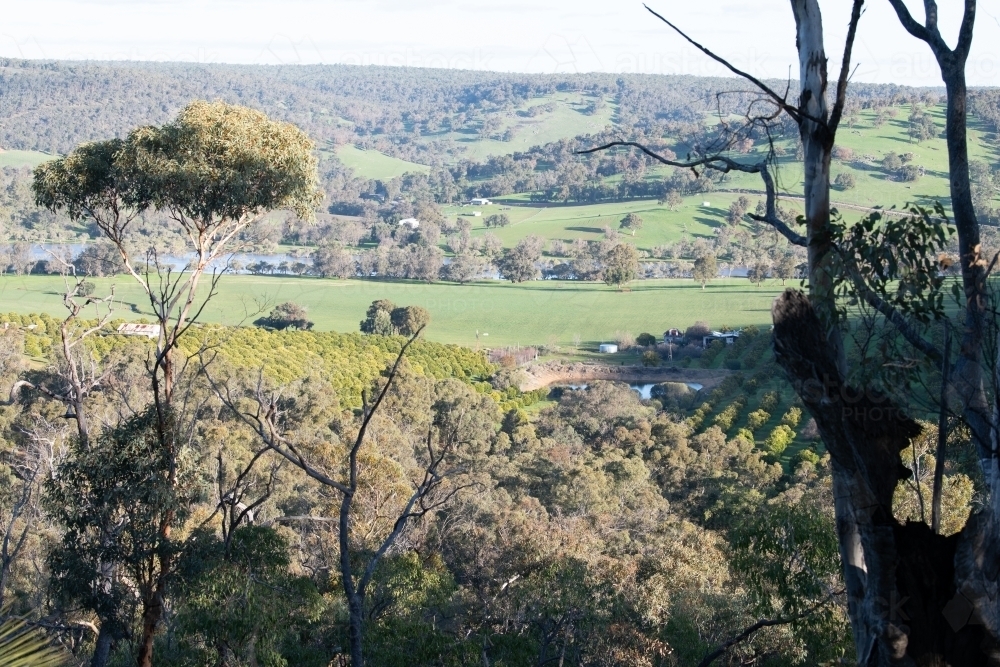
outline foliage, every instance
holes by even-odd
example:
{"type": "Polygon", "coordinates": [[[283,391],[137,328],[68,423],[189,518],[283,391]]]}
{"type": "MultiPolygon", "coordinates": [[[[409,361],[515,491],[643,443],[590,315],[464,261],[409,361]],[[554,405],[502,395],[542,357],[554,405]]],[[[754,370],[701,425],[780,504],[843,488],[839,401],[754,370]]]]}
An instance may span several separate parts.
{"type": "Polygon", "coordinates": [[[945,278],[941,271],[941,257],[954,231],[941,204],[937,203],[932,212],[920,206],[909,207],[907,216],[887,216],[880,212],[873,212],[853,225],[844,225],[838,213],[834,218],[832,241],[837,245],[841,266],[834,273],[837,293],[852,302],[863,301],[865,295],[858,285],[858,280],[863,281],[865,288],[900,312],[924,324],[937,320],[944,316],[943,286],[945,278]]]}
{"type": "Polygon", "coordinates": [[[803,618],[792,623],[793,633],[807,650],[812,662],[820,665],[824,660],[839,659],[852,650],[843,639],[849,636],[845,615],[833,594],[839,589],[840,567],[838,546],[834,529],[832,511],[821,503],[814,492],[803,493],[799,489],[776,498],[745,514],[732,532],[733,555],[732,560],[734,571],[746,587],[756,613],[765,618],[792,618],[805,613],[803,618]]]}
{"type": "Polygon", "coordinates": [[[760,409],[750,412],[747,421],[747,427],[753,432],[757,431],[769,421],[771,417],[770,413],[760,409]]]}
{"type": "Polygon", "coordinates": [[[695,281],[700,283],[703,290],[707,282],[717,277],[718,273],[717,261],[714,255],[709,254],[697,257],[694,262],[694,266],[692,272],[692,276],[695,281]]]}
{"type": "Polygon", "coordinates": [[[634,212],[629,212],[620,220],[620,228],[623,229],[631,230],[634,237],[635,232],[642,228],[643,224],[643,218],[634,212]]]}
{"type": "Polygon", "coordinates": [[[843,190],[850,190],[856,187],[856,177],[852,174],[847,172],[839,173],[834,180],[834,185],[843,190]]]}
{"type": "Polygon", "coordinates": [[[765,446],[770,453],[775,456],[780,456],[791,443],[794,439],[795,435],[794,431],[789,426],[781,424],[772,430],[765,443],[765,446]]]}
{"type": "Polygon", "coordinates": [[[291,328],[302,330],[308,330],[313,327],[313,323],[307,319],[307,309],[293,302],[285,302],[275,307],[267,317],[260,318],[254,322],[255,325],[280,330],[291,328]]]}
{"type": "Polygon", "coordinates": [[[63,529],[62,538],[49,555],[53,588],[57,596],[98,614],[105,622],[114,623],[113,635],[120,637],[127,635],[130,616],[140,602],[140,596],[153,589],[158,577],[172,574],[158,570],[159,557],[177,554],[179,546],[175,540],[161,532],[164,517],[169,514],[183,524],[193,502],[200,494],[199,476],[190,452],[178,452],[179,469],[172,469],[169,453],[159,445],[155,409],[151,407],[144,412],[103,433],[90,443],[75,440],[69,456],[46,485],[46,503],[49,511],[63,529]],[[136,587],[128,585],[128,580],[114,574],[114,567],[126,571],[136,587]],[[172,482],[175,478],[182,480],[178,486],[172,482]]]}
{"type": "Polygon", "coordinates": [[[636,338],[636,344],[643,347],[651,347],[657,344],[657,337],[652,334],[648,333],[640,333],[636,338]]]}
{"type": "Polygon", "coordinates": [[[4,618],[0,615],[0,663],[6,667],[57,667],[68,663],[68,656],[61,650],[53,646],[44,635],[30,627],[25,619],[8,616],[4,618]]]}
{"type": "Polygon", "coordinates": [[[622,243],[614,246],[606,255],[603,276],[604,281],[609,285],[619,287],[619,288],[635,279],[638,269],[638,254],[634,246],[622,243]]]}
{"type": "Polygon", "coordinates": [[[392,323],[399,335],[409,337],[414,335],[428,325],[430,321],[430,315],[426,309],[418,306],[407,306],[393,309],[390,314],[392,323]]]}
{"type": "Polygon", "coordinates": [[[536,264],[541,256],[542,241],[538,237],[529,236],[518,243],[514,248],[505,250],[503,255],[497,264],[501,276],[513,283],[519,283],[537,278],[539,272],[536,264]]]}
{"type": "Polygon", "coordinates": [[[208,531],[202,531],[191,540],[178,574],[182,582],[178,596],[173,643],[164,642],[160,660],[164,665],[201,664],[218,663],[283,667],[289,663],[282,653],[282,641],[295,639],[290,633],[308,626],[308,622],[321,608],[321,599],[313,583],[306,577],[293,575],[289,570],[290,562],[288,541],[272,529],[256,526],[244,526],[235,530],[227,546],[208,531]]]}

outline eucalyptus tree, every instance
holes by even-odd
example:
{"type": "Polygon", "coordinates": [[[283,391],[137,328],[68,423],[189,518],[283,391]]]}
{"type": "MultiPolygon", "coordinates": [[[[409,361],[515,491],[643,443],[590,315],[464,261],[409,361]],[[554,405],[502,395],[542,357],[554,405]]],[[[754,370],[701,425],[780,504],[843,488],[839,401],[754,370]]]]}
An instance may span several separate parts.
{"type": "Polygon", "coordinates": [[[1000,409],[989,401],[984,369],[992,365],[986,333],[992,326],[988,277],[993,263],[982,254],[969,185],[966,139],[966,93],[964,71],[975,19],[976,0],[966,0],[957,45],[950,49],[938,31],[938,4],[925,0],[925,23],[913,20],[902,0],[890,0],[907,30],[930,45],[939,63],[948,94],[948,140],[952,203],[959,240],[961,283],[955,291],[962,319],[960,353],[954,366],[932,338],[934,324],[946,320],[938,255],[946,246],[951,229],[940,205],[935,212],[913,207],[903,219],[875,214],[848,226],[830,205],[830,159],[834,138],[844,111],[852,48],[864,0],[853,2],[845,50],[833,95],[829,98],[822,18],[818,0],[791,0],[799,57],[799,95],[796,103],[725,61],[664,20],[699,49],[757,87],[764,97],[748,111],[745,128],[766,128],[781,112],[798,125],[804,164],[804,235],[776,216],[776,195],[769,161],[746,165],[726,155],[741,131],[685,162],[665,159],[639,147],[670,166],[759,173],[767,191],[765,211],[750,216],[770,225],[808,253],[808,293],[787,289],[773,305],[775,354],[815,421],[832,461],[837,536],[858,665],[942,664],[993,664],[1000,656],[999,572],[995,566],[1000,536],[1000,460],[997,444],[1000,409]],[[921,429],[902,404],[911,377],[893,370],[901,362],[925,372],[941,367],[944,411],[949,393],[956,395],[957,411],[970,429],[990,498],[957,535],[947,539],[936,532],[938,522],[901,524],[893,514],[892,498],[898,484],[910,474],[900,456],[921,429]],[[849,365],[844,333],[848,326],[842,296],[869,310],[907,344],[902,361],[862,350],[862,364],[849,365]],[[892,386],[892,379],[904,382],[902,390],[892,386]]]}
{"type": "MultiPolygon", "coordinates": [[[[186,363],[178,344],[215,294],[221,272],[212,265],[234,249],[246,229],[272,209],[290,209],[308,220],[320,199],[312,141],[295,126],[270,120],[262,112],[223,103],[194,102],[183,109],[171,124],[136,128],[126,138],[83,144],[64,157],[38,166],[33,177],[37,204],[54,212],[65,210],[72,219],[92,222],[117,250],[128,274],[142,287],[160,328],[148,368],[156,446],[166,462],[159,470],[167,489],[176,495],[181,432],[176,398],[177,378],[186,363]],[[132,259],[130,227],[147,209],[164,212],[185,236],[192,260],[179,272],[162,263],[154,247],[146,251],[143,262],[132,259]],[[208,274],[208,293],[198,292],[208,274]]],[[[153,638],[163,616],[168,583],[176,564],[176,549],[171,548],[180,514],[166,507],[157,525],[154,568],[149,584],[142,587],[142,630],[136,662],[142,667],[152,666],[153,638]]],[[[150,493],[147,500],[154,502],[163,495],[150,493]]]]}
{"type": "MultiPolygon", "coordinates": [[[[242,392],[220,377],[210,379],[218,396],[234,415],[253,430],[266,450],[275,453],[300,470],[306,477],[339,496],[339,511],[336,519],[340,584],[347,603],[349,655],[352,667],[365,666],[364,636],[366,620],[370,618],[367,604],[378,567],[416,521],[443,508],[460,492],[477,483],[464,475],[473,471],[473,462],[480,460],[493,433],[493,424],[500,418],[494,401],[455,381],[443,381],[434,386],[433,419],[420,425],[419,442],[414,444],[415,468],[408,481],[412,491],[394,510],[378,509],[389,530],[360,530],[358,514],[366,488],[385,486],[385,481],[373,482],[370,447],[365,446],[378,426],[373,420],[395,389],[408,347],[420,336],[422,326],[409,337],[373,393],[364,390],[357,431],[345,444],[342,460],[331,457],[332,443],[321,442],[307,429],[300,429],[294,417],[296,398],[287,388],[271,389],[263,377],[242,392]],[[372,542],[371,548],[354,548],[364,531],[372,542]]],[[[414,402],[415,396],[403,394],[392,399],[414,402]]]]}

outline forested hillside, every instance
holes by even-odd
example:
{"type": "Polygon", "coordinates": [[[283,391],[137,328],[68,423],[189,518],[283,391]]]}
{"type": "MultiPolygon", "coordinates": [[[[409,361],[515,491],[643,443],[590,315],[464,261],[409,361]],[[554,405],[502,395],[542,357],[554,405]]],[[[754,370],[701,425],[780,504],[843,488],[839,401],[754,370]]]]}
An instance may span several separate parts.
{"type": "MultiPolygon", "coordinates": [[[[558,92],[582,93],[596,106],[613,103],[616,124],[626,127],[663,120],[698,120],[705,111],[742,112],[753,93],[733,94],[732,79],[677,76],[592,74],[578,75],[534,75],[468,71],[336,65],[310,66],[245,66],[212,64],[106,63],[62,63],[4,59],[0,61],[0,148],[65,153],[81,142],[119,136],[139,125],[162,123],[193,99],[222,100],[259,109],[276,118],[295,123],[319,142],[349,143],[359,138],[372,138],[381,147],[419,145],[414,154],[425,164],[441,164],[451,146],[442,151],[414,141],[416,137],[466,130],[487,131],[504,114],[532,100],[558,92]]],[[[893,85],[875,86],[861,84],[851,90],[858,100],[887,100],[910,94],[910,90],[893,85]]]]}

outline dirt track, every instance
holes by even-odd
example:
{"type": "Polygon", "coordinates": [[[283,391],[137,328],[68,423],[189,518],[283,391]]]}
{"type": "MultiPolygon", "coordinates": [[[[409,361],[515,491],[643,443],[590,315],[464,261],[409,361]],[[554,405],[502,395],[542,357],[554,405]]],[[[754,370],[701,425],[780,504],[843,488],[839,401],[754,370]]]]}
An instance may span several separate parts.
{"type": "Polygon", "coordinates": [[[556,362],[548,362],[529,366],[524,369],[528,375],[528,379],[521,386],[522,391],[529,391],[555,384],[577,384],[595,380],[609,380],[634,383],[685,382],[701,384],[706,388],[712,388],[731,373],[724,370],[684,369],[673,367],[612,366],[608,365],[588,364],[580,362],[568,364],[556,362]]]}

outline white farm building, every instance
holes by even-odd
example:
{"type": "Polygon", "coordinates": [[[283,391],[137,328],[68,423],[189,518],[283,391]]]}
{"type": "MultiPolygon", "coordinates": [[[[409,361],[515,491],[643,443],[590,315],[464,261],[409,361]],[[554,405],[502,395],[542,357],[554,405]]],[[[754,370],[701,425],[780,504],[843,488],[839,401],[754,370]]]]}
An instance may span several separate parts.
{"type": "Polygon", "coordinates": [[[413,230],[418,228],[420,224],[419,220],[415,218],[406,218],[397,222],[398,226],[406,226],[413,230]]]}
{"type": "Polygon", "coordinates": [[[469,202],[474,206],[487,206],[492,204],[491,200],[484,198],[474,198],[469,202]]]}
{"type": "Polygon", "coordinates": [[[604,343],[599,345],[599,353],[612,354],[618,352],[618,344],[604,343]]]}

